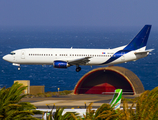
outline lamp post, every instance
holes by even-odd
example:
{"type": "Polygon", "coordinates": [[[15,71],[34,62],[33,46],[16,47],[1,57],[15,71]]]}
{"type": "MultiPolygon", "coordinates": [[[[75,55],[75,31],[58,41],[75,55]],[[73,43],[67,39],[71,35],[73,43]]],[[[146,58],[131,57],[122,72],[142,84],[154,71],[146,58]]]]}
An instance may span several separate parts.
{"type": "Polygon", "coordinates": [[[58,98],[59,96],[59,92],[60,88],[58,88],[58,98]]]}

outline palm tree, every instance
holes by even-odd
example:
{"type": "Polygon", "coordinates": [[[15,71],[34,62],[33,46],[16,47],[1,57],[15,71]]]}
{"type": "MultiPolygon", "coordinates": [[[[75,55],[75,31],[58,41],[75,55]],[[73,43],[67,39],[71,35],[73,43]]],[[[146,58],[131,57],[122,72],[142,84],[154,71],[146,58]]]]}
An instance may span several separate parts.
{"type": "Polygon", "coordinates": [[[52,115],[54,119],[55,120],[80,120],[81,119],[82,120],[81,117],[79,117],[77,113],[73,112],[66,112],[64,115],[63,112],[65,108],[59,108],[59,110],[58,108],[53,116],[52,114],[52,110],[51,113],[48,117],[47,115],[47,120],[52,120],[52,115]]]}
{"type": "Polygon", "coordinates": [[[123,102],[123,110],[118,109],[116,110],[118,115],[118,116],[117,120],[134,120],[135,113],[133,109],[134,104],[135,106],[135,101],[133,101],[133,103],[129,109],[128,103],[125,99],[123,102]]]}
{"type": "Polygon", "coordinates": [[[85,114],[83,119],[88,120],[115,120],[118,116],[118,115],[114,109],[108,104],[104,104],[97,109],[96,111],[92,110],[92,104],[94,103],[90,103],[88,107],[87,106],[86,114],[85,114]]]}
{"type": "Polygon", "coordinates": [[[154,88],[153,90],[149,91],[145,91],[139,98],[136,104],[137,104],[136,109],[136,114],[135,119],[144,120],[154,120],[158,119],[158,87],[154,88]]]}
{"type": "Polygon", "coordinates": [[[118,110],[118,114],[119,114],[118,120],[157,120],[158,118],[158,87],[157,87],[155,88],[154,89],[150,91],[146,91],[142,94],[141,95],[141,96],[136,99],[138,100],[133,101],[133,103],[131,107],[130,108],[129,110],[128,105],[128,104],[125,100],[123,104],[123,109],[122,111],[118,110]],[[134,105],[136,105],[136,109],[135,110],[133,109],[134,105]]]}
{"type": "Polygon", "coordinates": [[[23,84],[20,84],[16,82],[16,83],[13,84],[12,87],[5,89],[6,88],[2,88],[0,91],[0,119],[2,120],[6,119],[4,120],[11,120],[15,119],[13,120],[26,119],[24,120],[29,119],[37,119],[33,117],[30,115],[34,115],[36,113],[42,113],[40,112],[32,109],[36,109],[34,108],[36,107],[28,102],[20,102],[20,100],[24,97],[26,96],[24,95],[22,95],[23,90],[24,90],[27,88],[21,85],[23,84]]]}
{"type": "Polygon", "coordinates": [[[96,111],[92,110],[92,104],[94,103],[90,103],[87,108],[86,110],[86,114],[82,116],[85,117],[82,119],[87,120],[94,120],[96,118],[94,116],[95,112],[96,111]]]}
{"type": "Polygon", "coordinates": [[[100,106],[97,110],[95,114],[95,119],[98,120],[115,120],[118,116],[118,115],[114,109],[115,108],[112,108],[110,104],[102,104],[102,106],[100,106]]]}

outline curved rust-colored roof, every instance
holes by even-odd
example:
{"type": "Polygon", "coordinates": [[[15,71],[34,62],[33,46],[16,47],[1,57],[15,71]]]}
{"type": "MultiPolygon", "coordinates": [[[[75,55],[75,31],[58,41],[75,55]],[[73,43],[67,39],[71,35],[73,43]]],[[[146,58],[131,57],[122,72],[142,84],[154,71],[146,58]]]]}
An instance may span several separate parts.
{"type": "Polygon", "coordinates": [[[92,70],[87,73],[82,77],[80,79],[76,85],[74,89],[74,94],[101,94],[110,92],[114,92],[114,90],[119,88],[122,89],[123,89],[123,93],[130,94],[139,94],[143,92],[144,92],[144,88],[139,78],[131,71],[125,68],[116,66],[112,66],[110,67],[103,67],[95,69],[92,70]]]}

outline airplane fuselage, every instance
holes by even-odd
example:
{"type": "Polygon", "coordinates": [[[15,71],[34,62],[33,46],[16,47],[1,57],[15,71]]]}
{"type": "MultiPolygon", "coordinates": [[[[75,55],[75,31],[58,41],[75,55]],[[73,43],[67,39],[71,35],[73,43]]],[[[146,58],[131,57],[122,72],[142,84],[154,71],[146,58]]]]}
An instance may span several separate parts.
{"type": "Polygon", "coordinates": [[[115,53],[118,51],[107,49],[75,49],[69,48],[71,49],[65,48],[61,49],[55,48],[30,48],[28,49],[21,49],[14,51],[6,56],[8,60],[8,62],[19,64],[26,64],[48,65],[53,65],[54,63],[54,61],[64,61],[69,63],[70,62],[77,59],[81,59],[86,57],[90,57],[89,60],[89,62],[81,64],[79,65],[112,65],[136,60],[147,56],[147,54],[141,54],[138,56],[134,54],[135,51],[128,52],[126,55],[125,52],[120,53],[120,55],[121,57],[114,61],[106,64],[104,64],[108,59],[112,57],[118,57],[118,54],[115,56],[115,53]]]}

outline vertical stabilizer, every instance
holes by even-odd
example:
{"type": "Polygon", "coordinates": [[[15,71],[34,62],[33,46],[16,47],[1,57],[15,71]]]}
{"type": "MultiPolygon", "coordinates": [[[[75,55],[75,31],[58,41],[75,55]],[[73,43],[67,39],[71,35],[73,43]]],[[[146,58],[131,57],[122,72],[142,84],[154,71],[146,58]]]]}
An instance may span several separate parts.
{"type": "Polygon", "coordinates": [[[129,51],[133,50],[136,50],[144,47],[145,49],[147,42],[148,38],[150,33],[151,25],[145,25],[142,29],[134,38],[124,49],[125,50],[131,50],[129,51]]]}
{"type": "Polygon", "coordinates": [[[116,109],[120,108],[121,101],[122,95],[122,89],[116,89],[112,99],[110,102],[111,107],[115,107],[113,108],[116,109]]]}

